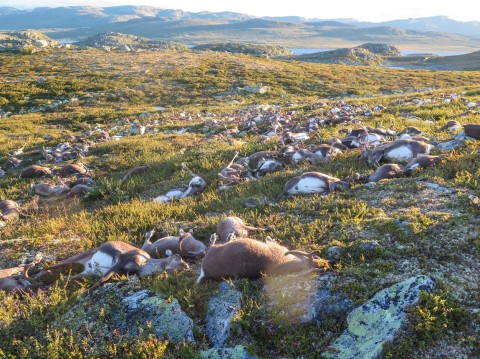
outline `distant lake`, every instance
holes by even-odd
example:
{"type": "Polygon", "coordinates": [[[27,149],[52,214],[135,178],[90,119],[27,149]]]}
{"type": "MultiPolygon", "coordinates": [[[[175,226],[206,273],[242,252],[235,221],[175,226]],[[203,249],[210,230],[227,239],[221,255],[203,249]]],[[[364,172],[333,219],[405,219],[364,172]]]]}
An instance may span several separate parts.
{"type": "MultiPolygon", "coordinates": [[[[432,51],[412,50],[402,50],[400,55],[405,56],[415,54],[433,54],[441,56],[450,56],[466,54],[468,52],[462,52],[440,51],[432,51]]],[[[289,48],[295,55],[310,54],[318,52],[322,52],[334,50],[335,49],[329,48],[315,48],[317,49],[309,48],[289,48]]]]}

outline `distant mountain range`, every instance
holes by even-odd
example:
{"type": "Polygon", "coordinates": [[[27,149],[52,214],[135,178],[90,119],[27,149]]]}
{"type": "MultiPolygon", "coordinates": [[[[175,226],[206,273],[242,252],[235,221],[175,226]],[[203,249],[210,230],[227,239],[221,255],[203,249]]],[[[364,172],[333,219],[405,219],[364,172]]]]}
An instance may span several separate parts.
{"type": "Polygon", "coordinates": [[[118,32],[160,40],[181,41],[190,45],[233,41],[240,42],[258,42],[282,45],[290,47],[327,48],[352,47],[367,42],[375,42],[388,43],[404,49],[424,51],[432,50],[467,52],[480,49],[480,22],[462,22],[453,20],[443,16],[372,23],[349,19],[337,19],[329,20],[291,16],[287,17],[270,17],[258,18],[244,14],[232,12],[192,12],[143,6],[126,6],[100,7],[83,6],[79,7],[36,8],[29,10],[22,10],[10,7],[0,7],[0,30],[41,29],[51,37],[58,40],[62,39],[79,40],[103,32],[118,32]]]}

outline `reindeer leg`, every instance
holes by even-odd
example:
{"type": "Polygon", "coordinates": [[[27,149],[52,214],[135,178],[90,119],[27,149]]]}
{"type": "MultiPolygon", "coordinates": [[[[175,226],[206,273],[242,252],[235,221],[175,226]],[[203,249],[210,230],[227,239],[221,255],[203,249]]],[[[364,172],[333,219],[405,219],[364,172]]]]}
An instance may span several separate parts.
{"type": "Polygon", "coordinates": [[[80,294],[82,295],[80,296],[86,296],[91,293],[91,292],[107,282],[113,275],[117,274],[117,271],[118,267],[114,266],[102,277],[102,278],[91,287],[80,294]]]}

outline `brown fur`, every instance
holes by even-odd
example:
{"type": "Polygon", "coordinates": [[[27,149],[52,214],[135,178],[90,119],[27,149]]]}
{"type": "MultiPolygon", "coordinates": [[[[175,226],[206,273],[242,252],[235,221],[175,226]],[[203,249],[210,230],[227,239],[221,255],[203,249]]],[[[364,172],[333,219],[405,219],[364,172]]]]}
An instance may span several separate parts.
{"type": "Polygon", "coordinates": [[[231,216],[232,217],[227,217],[218,223],[217,228],[217,234],[221,242],[227,241],[232,235],[236,238],[243,238],[248,237],[248,230],[255,231],[264,231],[264,229],[254,227],[250,226],[244,224],[243,220],[239,217],[231,216]]]}
{"type": "Polygon", "coordinates": [[[69,164],[58,171],[58,175],[62,177],[70,177],[77,174],[84,175],[88,173],[88,169],[86,169],[83,165],[73,164],[69,164]]]}
{"type": "Polygon", "coordinates": [[[386,164],[379,167],[376,171],[376,172],[369,176],[368,177],[368,182],[377,182],[384,179],[389,179],[402,177],[405,173],[404,169],[400,166],[396,164],[386,164]]]}
{"type": "Polygon", "coordinates": [[[204,254],[206,250],[206,246],[201,242],[195,239],[191,233],[181,230],[179,236],[171,236],[160,238],[153,243],[151,241],[154,236],[155,232],[153,229],[147,236],[145,242],[142,247],[149,255],[155,258],[161,258],[166,256],[166,252],[169,250],[174,254],[179,254],[183,257],[196,257],[204,254]]]}
{"type": "Polygon", "coordinates": [[[476,140],[480,140],[480,124],[466,124],[464,125],[463,126],[464,130],[467,135],[467,136],[475,138],[476,140]]]}
{"type": "Polygon", "coordinates": [[[315,267],[321,270],[328,269],[328,261],[318,261],[318,257],[314,258],[317,261],[301,259],[296,255],[289,253],[288,249],[280,245],[275,242],[269,241],[265,243],[247,238],[243,238],[222,244],[215,244],[211,246],[202,263],[202,268],[204,276],[198,278],[197,283],[201,284],[208,279],[218,279],[235,277],[244,278],[255,278],[263,275],[281,275],[291,273],[300,272],[315,267]]]}
{"type": "Polygon", "coordinates": [[[3,200],[5,201],[0,201],[0,219],[7,221],[12,221],[18,219],[21,211],[20,207],[15,201],[9,200],[3,200]]]}
{"type": "Polygon", "coordinates": [[[24,169],[20,175],[20,178],[36,178],[51,175],[51,171],[48,168],[36,165],[32,165],[24,169]]]}
{"type": "Polygon", "coordinates": [[[32,267],[39,263],[43,258],[42,254],[37,254],[33,261],[28,264],[22,264],[16,267],[9,268],[0,270],[0,290],[3,290],[9,293],[13,293],[24,292],[36,288],[41,284],[38,281],[28,276],[28,270],[32,267]]]}

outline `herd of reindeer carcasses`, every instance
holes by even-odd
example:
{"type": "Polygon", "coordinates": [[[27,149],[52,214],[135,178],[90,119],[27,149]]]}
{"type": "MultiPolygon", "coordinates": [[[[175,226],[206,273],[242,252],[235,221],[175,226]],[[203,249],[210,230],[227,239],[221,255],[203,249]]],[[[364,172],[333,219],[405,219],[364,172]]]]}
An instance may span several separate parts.
{"type": "MultiPolygon", "coordinates": [[[[268,236],[262,241],[250,238],[249,231],[267,231],[269,228],[257,228],[247,225],[239,217],[226,217],[218,223],[217,232],[211,236],[209,246],[194,238],[191,232],[180,231],[179,235],[161,238],[154,230],[148,231],[142,249],[120,241],[108,242],[51,266],[42,268],[33,278],[27,274],[29,270],[43,260],[40,252],[31,263],[0,270],[0,289],[12,293],[30,292],[44,287],[55,271],[65,272],[73,266],[83,268],[73,278],[91,274],[102,278],[83,294],[87,294],[117,274],[129,274],[148,275],[159,272],[186,269],[190,267],[183,259],[194,260],[203,257],[197,283],[201,284],[208,279],[236,278],[253,278],[262,276],[325,271],[332,268],[333,263],[320,257],[318,252],[308,252],[287,249],[268,236]]],[[[345,151],[359,150],[361,158],[369,164],[377,167],[373,174],[357,174],[341,179],[319,172],[306,172],[285,182],[282,197],[304,194],[327,194],[348,189],[355,184],[372,182],[405,176],[412,171],[434,165],[445,158],[447,154],[433,156],[429,153],[434,146],[416,127],[407,127],[401,132],[363,126],[360,122],[350,122],[341,116],[343,112],[331,110],[331,116],[320,120],[314,118],[301,125],[289,125],[288,116],[260,113],[250,118],[244,125],[247,130],[265,138],[279,137],[282,148],[277,151],[260,151],[241,158],[237,151],[229,164],[218,173],[219,188],[224,190],[243,181],[254,181],[291,163],[305,161],[316,164],[333,160],[339,154],[345,151]],[[303,144],[321,125],[356,124],[355,129],[340,130],[346,137],[330,139],[321,144],[303,144]],[[266,132],[260,132],[260,125],[268,122],[266,132]]],[[[92,190],[95,183],[87,166],[78,163],[66,165],[54,174],[49,168],[38,165],[29,166],[21,172],[20,178],[58,177],[56,184],[38,183],[32,186],[33,193],[42,196],[83,196],[92,190]]],[[[43,149],[45,159],[58,163],[64,161],[83,157],[94,142],[79,135],[53,149],[43,149]]],[[[170,191],[152,200],[159,203],[172,202],[201,193],[206,187],[206,181],[182,163],[182,168],[188,171],[193,178],[187,186],[170,191]]],[[[1,226],[7,225],[22,215],[22,208],[13,200],[2,200],[0,204],[1,226]]],[[[480,141],[480,124],[461,125],[458,121],[449,121],[440,131],[464,131],[464,138],[480,141]]],[[[128,171],[123,178],[122,183],[133,177],[149,171],[149,166],[138,166],[128,171]]],[[[18,167],[22,162],[15,157],[11,157],[4,168],[18,167]]],[[[97,141],[108,141],[108,132],[101,131],[97,141]]],[[[234,131],[228,130],[216,137],[229,137],[234,131]]],[[[23,148],[16,151],[12,155],[21,155],[23,148]]],[[[6,175],[0,168],[0,176],[6,175]]]]}

